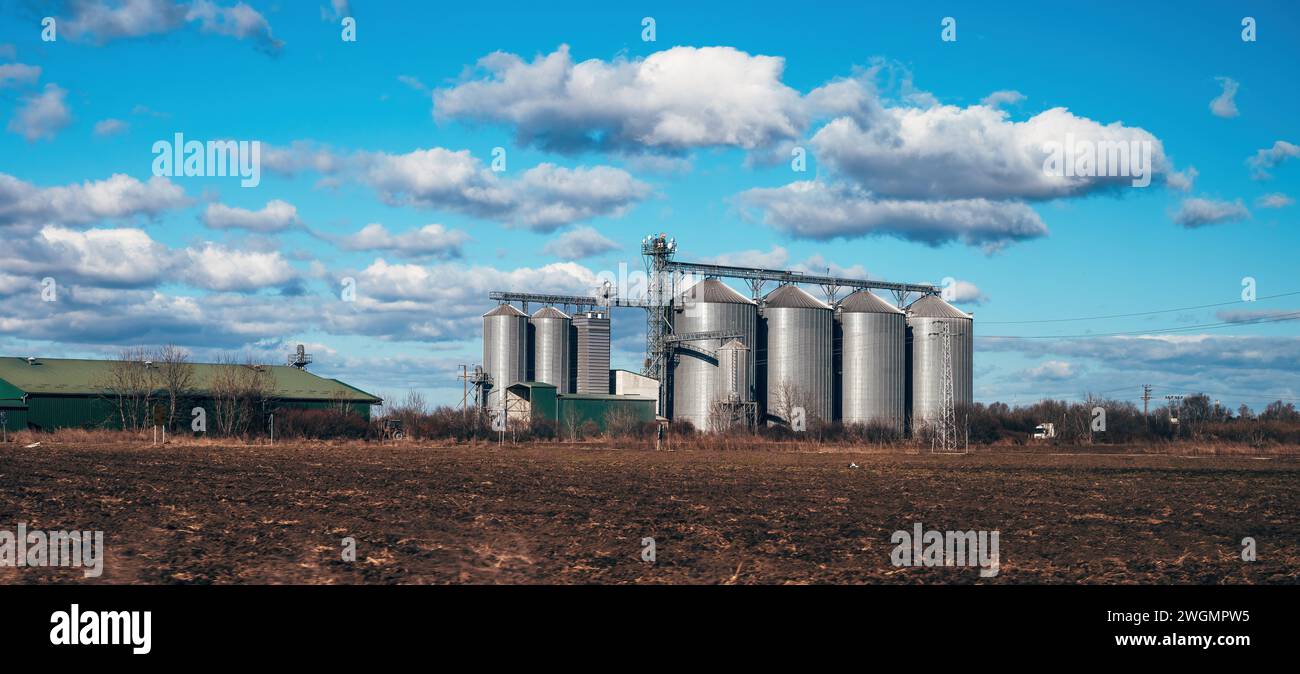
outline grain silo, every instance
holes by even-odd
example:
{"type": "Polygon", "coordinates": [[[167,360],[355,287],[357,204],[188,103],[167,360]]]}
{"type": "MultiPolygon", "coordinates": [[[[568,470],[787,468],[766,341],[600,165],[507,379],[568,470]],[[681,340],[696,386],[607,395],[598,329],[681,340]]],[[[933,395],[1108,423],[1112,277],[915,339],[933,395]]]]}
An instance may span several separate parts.
{"type": "Polygon", "coordinates": [[[973,351],[973,318],[934,295],[927,295],[913,302],[907,309],[907,334],[909,369],[909,381],[907,387],[909,393],[908,414],[914,431],[935,423],[940,416],[943,399],[944,348],[943,325],[947,325],[950,338],[954,405],[959,408],[973,401],[972,355],[973,351]]]}
{"type": "Polygon", "coordinates": [[[570,354],[569,340],[570,336],[571,320],[568,315],[556,308],[548,306],[538,310],[530,319],[533,330],[533,380],[555,385],[559,394],[569,394],[569,369],[568,362],[570,354]]]}
{"type": "Polygon", "coordinates": [[[501,408],[501,395],[509,385],[526,380],[528,365],[528,336],[529,316],[510,304],[502,304],[483,315],[484,356],[483,369],[490,376],[491,388],[488,393],[487,404],[488,408],[501,408]]]}
{"type": "Polygon", "coordinates": [[[843,299],[838,305],[836,314],[839,339],[838,393],[841,420],[845,424],[880,424],[902,431],[904,426],[906,374],[906,318],[903,312],[867,290],[860,290],[843,299]]]}
{"type": "Polygon", "coordinates": [[[804,407],[806,419],[831,420],[833,391],[832,351],[833,313],[830,307],[797,286],[786,285],[772,291],[764,299],[762,315],[765,326],[765,413],[770,422],[788,424],[794,407],[804,407]]]}
{"type": "MultiPolygon", "coordinates": [[[[697,430],[709,430],[712,425],[710,421],[713,403],[725,395],[719,359],[722,346],[734,338],[678,342],[671,363],[672,394],[670,414],[674,422],[689,421],[697,430]]],[[[673,333],[678,334],[708,331],[731,331],[740,333],[739,342],[748,348],[756,342],[756,304],[717,279],[706,279],[685,290],[677,296],[673,313],[673,333]]],[[[737,382],[744,401],[753,400],[753,349],[746,352],[745,380],[737,382]]]]}

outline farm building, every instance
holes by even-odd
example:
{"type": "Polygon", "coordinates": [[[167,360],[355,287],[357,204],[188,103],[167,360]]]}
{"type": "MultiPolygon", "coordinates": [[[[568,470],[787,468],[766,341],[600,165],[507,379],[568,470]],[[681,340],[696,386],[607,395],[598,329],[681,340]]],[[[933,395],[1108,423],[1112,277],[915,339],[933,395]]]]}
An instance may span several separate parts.
{"type": "MultiPolygon", "coordinates": [[[[52,430],[58,428],[120,428],[122,423],[114,381],[120,381],[122,361],[75,359],[0,357],[0,413],[8,430],[52,430]]],[[[179,417],[188,423],[190,407],[204,407],[210,416],[214,409],[213,384],[233,371],[250,369],[265,377],[266,389],[265,405],[268,411],[286,408],[325,408],[343,406],[369,420],[372,405],[381,404],[381,399],[335,379],[321,377],[296,366],[285,366],[194,363],[184,400],[186,413],[179,417]]],[[[142,368],[159,368],[159,364],[145,362],[129,364],[142,368]]],[[[150,392],[155,403],[162,398],[160,388],[150,392]]]]}
{"type": "Polygon", "coordinates": [[[506,407],[508,420],[529,421],[534,415],[561,425],[568,424],[583,425],[590,422],[603,432],[612,416],[621,415],[634,422],[655,421],[655,398],[642,396],[597,394],[557,394],[555,385],[542,382],[519,382],[508,387],[506,407]]]}

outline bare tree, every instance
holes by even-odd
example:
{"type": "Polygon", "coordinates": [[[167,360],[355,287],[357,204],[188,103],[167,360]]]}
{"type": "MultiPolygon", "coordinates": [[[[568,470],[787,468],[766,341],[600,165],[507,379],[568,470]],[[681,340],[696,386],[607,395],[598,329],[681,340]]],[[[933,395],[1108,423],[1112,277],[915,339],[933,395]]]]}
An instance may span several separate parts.
{"type": "Polygon", "coordinates": [[[561,421],[567,440],[572,441],[576,441],[582,428],[582,418],[575,406],[570,405],[566,409],[561,421]]]}
{"type": "Polygon", "coordinates": [[[110,362],[108,368],[95,384],[112,406],[121,428],[125,430],[138,431],[144,429],[149,423],[150,404],[156,387],[156,370],[152,367],[150,352],[142,347],[129,347],[121,350],[117,359],[110,362]]]}
{"type": "Polygon", "coordinates": [[[270,367],[256,363],[250,358],[241,363],[235,357],[219,357],[210,382],[211,395],[217,429],[221,434],[229,436],[246,434],[254,422],[262,416],[271,400],[273,382],[270,367]]]}
{"type": "Polygon", "coordinates": [[[178,402],[192,395],[195,382],[195,368],[189,361],[189,356],[187,352],[174,345],[169,344],[158,350],[153,359],[155,366],[155,377],[160,394],[164,397],[167,405],[167,428],[173,429],[177,415],[178,402]]]}

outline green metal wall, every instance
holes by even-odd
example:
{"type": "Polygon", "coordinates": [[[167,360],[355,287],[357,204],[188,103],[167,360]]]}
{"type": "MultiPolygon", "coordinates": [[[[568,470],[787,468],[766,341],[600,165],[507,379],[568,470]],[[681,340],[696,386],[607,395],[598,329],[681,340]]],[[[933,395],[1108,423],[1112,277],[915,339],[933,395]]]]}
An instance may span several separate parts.
{"type": "MultiPolygon", "coordinates": [[[[52,430],[58,428],[98,428],[121,429],[121,424],[114,402],[103,398],[83,396],[50,396],[30,395],[27,400],[27,409],[20,420],[14,409],[7,410],[9,419],[5,426],[11,430],[21,430],[29,426],[41,430],[52,430]]],[[[188,423],[192,407],[204,407],[207,411],[210,427],[213,421],[214,407],[210,400],[188,401],[178,402],[178,424],[188,423]]],[[[274,404],[276,409],[292,408],[325,409],[333,407],[336,403],[325,401],[282,401],[274,404]]],[[[352,412],[369,421],[372,407],[366,403],[349,403],[352,412]]]]}
{"type": "Polygon", "coordinates": [[[655,400],[649,400],[606,397],[588,397],[562,395],[558,399],[558,422],[562,425],[566,424],[572,414],[576,414],[580,425],[589,421],[594,423],[601,431],[605,430],[607,415],[611,410],[628,410],[637,422],[645,422],[654,421],[656,413],[655,400]]]}

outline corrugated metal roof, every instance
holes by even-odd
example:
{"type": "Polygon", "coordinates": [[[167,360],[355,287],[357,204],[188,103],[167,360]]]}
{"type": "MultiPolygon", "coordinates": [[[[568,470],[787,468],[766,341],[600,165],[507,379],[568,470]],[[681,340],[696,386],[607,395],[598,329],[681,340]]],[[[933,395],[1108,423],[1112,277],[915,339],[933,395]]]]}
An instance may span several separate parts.
{"type": "Polygon", "coordinates": [[[509,304],[500,304],[495,308],[483,314],[483,317],[496,316],[514,316],[527,317],[527,314],[509,304]]]}
{"type": "Polygon", "coordinates": [[[768,294],[764,299],[765,306],[771,308],[813,308],[829,310],[831,307],[795,285],[791,284],[779,287],[768,294]]]}
{"type": "Polygon", "coordinates": [[[902,314],[901,310],[891,305],[883,299],[867,290],[860,290],[846,297],[838,303],[841,311],[852,313],[873,313],[902,314]]]}
{"type": "Polygon", "coordinates": [[[971,319],[971,316],[954,307],[936,295],[926,295],[913,302],[908,308],[909,314],[916,317],[941,318],[956,318],[971,319]]]}
{"type": "Polygon", "coordinates": [[[684,290],[678,295],[679,299],[687,301],[717,303],[746,304],[754,304],[754,302],[717,279],[706,279],[684,290]]]}
{"type": "Polygon", "coordinates": [[[569,315],[558,309],[552,306],[547,306],[533,313],[532,318],[537,319],[572,319],[569,315]]]}
{"type": "MultiPolygon", "coordinates": [[[[109,379],[112,366],[117,361],[81,359],[37,359],[36,364],[30,366],[24,358],[0,356],[0,380],[29,394],[101,395],[109,379]]],[[[380,403],[381,399],[345,383],[290,366],[262,366],[270,370],[272,395],[280,399],[363,402],[380,403]]],[[[200,391],[207,391],[215,374],[228,365],[194,363],[193,387],[200,391]]]]}

